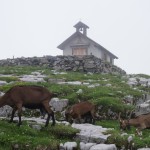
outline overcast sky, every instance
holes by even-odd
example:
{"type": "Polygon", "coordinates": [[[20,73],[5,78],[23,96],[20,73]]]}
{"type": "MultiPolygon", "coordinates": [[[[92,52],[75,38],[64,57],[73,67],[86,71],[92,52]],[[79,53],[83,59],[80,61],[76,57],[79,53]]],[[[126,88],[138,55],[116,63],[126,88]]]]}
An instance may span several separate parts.
{"type": "Polygon", "coordinates": [[[54,56],[58,55],[62,55],[62,50],[57,49],[58,45],[75,32],[75,28],[73,27],[79,20],[89,26],[87,33],[89,37],[117,56],[119,59],[115,60],[115,64],[130,74],[141,73],[150,75],[150,38],[150,0],[0,0],[0,59],[3,59],[17,57],[28,57],[50,55],[54,56]]]}

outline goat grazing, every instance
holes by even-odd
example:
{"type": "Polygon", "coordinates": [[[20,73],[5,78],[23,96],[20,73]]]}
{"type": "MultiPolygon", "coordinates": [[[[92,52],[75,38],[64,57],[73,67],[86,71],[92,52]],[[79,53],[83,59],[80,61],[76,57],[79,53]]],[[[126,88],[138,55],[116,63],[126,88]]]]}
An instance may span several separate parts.
{"type": "Polygon", "coordinates": [[[137,118],[123,120],[123,119],[120,118],[120,113],[119,116],[120,128],[124,130],[126,129],[130,129],[130,126],[133,126],[137,128],[137,132],[138,130],[139,132],[144,129],[149,128],[150,128],[150,113],[142,115],[135,117],[137,118]]]}
{"type": "Polygon", "coordinates": [[[96,110],[96,106],[93,104],[87,101],[83,101],[85,102],[80,102],[71,106],[70,108],[66,110],[65,114],[66,118],[66,119],[68,122],[70,118],[73,119],[78,119],[79,121],[79,123],[81,123],[81,119],[84,117],[87,119],[85,120],[91,119],[89,120],[93,120],[93,122],[91,121],[94,125],[95,118],[96,114],[95,116],[96,110]]]}
{"type": "Polygon", "coordinates": [[[48,126],[50,118],[51,116],[52,118],[52,125],[56,125],[55,124],[54,112],[50,109],[49,103],[50,99],[56,95],[50,92],[45,88],[40,86],[28,85],[17,85],[8,90],[1,98],[0,96],[0,107],[5,106],[3,105],[8,105],[12,107],[13,109],[11,117],[10,122],[13,122],[14,115],[17,110],[18,110],[18,114],[19,120],[18,125],[19,127],[22,123],[21,121],[22,107],[23,107],[31,109],[41,109],[39,110],[44,111],[49,114],[48,115],[45,125],[46,126],[48,126]]]}

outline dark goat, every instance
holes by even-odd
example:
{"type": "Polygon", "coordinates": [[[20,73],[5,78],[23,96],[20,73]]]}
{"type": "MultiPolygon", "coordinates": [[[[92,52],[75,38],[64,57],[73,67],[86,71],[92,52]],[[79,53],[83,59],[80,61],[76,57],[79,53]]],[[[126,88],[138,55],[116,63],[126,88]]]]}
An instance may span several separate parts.
{"type": "Polygon", "coordinates": [[[90,119],[90,121],[93,120],[92,124],[93,122],[94,124],[96,113],[96,106],[93,104],[87,101],[83,101],[85,102],[80,102],[71,106],[70,108],[66,110],[65,114],[66,118],[66,119],[68,122],[70,118],[73,119],[78,119],[81,124],[81,119],[84,118],[86,119],[86,121],[90,119]]]}
{"type": "Polygon", "coordinates": [[[28,85],[21,85],[23,86],[17,85],[19,86],[15,86],[10,89],[1,97],[0,98],[0,107],[5,106],[3,105],[8,105],[12,107],[13,109],[11,117],[10,122],[12,122],[14,117],[15,112],[18,110],[18,114],[19,120],[18,124],[19,126],[22,124],[21,121],[22,107],[28,108],[31,109],[41,109],[39,110],[44,111],[49,114],[48,115],[45,126],[48,126],[50,118],[51,115],[52,119],[52,125],[56,125],[55,124],[54,112],[50,109],[49,103],[50,99],[56,95],[50,92],[45,88],[40,86],[28,85]]]}

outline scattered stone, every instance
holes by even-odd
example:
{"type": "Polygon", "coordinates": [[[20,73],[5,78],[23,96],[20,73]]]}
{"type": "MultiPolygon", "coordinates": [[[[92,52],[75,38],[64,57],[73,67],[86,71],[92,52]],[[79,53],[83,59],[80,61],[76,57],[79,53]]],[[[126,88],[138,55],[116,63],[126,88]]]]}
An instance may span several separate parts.
{"type": "Polygon", "coordinates": [[[18,79],[22,80],[20,81],[31,82],[44,82],[46,81],[42,78],[46,76],[42,76],[28,75],[24,75],[18,79]]]}
{"type": "Polygon", "coordinates": [[[104,143],[110,135],[111,134],[106,135],[102,134],[108,130],[107,128],[103,128],[100,126],[98,126],[90,124],[72,124],[72,127],[80,130],[80,133],[77,133],[77,134],[76,138],[80,140],[81,142],[85,142],[85,143],[89,142],[96,143],[94,142],[99,143],[104,143]]]}
{"type": "Polygon", "coordinates": [[[7,82],[5,81],[0,81],[0,86],[7,84],[7,82]]]}
{"type": "Polygon", "coordinates": [[[53,83],[58,83],[65,82],[65,79],[58,79],[50,78],[49,77],[48,82],[53,83]]]}
{"type": "Polygon", "coordinates": [[[80,142],[80,150],[88,150],[93,146],[97,144],[95,143],[88,143],[80,142]]]}
{"type": "Polygon", "coordinates": [[[117,148],[115,144],[98,144],[93,146],[89,149],[92,150],[117,150],[117,148]]]}
{"type": "Polygon", "coordinates": [[[12,111],[12,107],[11,107],[7,105],[6,105],[2,107],[0,107],[0,117],[7,117],[11,115],[12,111]]]}
{"type": "Polygon", "coordinates": [[[41,130],[42,126],[41,128],[41,125],[35,124],[37,125],[31,125],[32,128],[37,130],[41,130]]]}
{"type": "Polygon", "coordinates": [[[64,147],[65,150],[75,150],[73,149],[77,148],[77,143],[75,142],[67,142],[62,146],[61,144],[61,147],[64,147]]]}
{"type": "Polygon", "coordinates": [[[56,98],[52,98],[49,104],[51,106],[52,106],[55,111],[59,111],[59,112],[63,110],[63,108],[65,108],[68,104],[68,99],[62,99],[56,98]]]}
{"type": "Polygon", "coordinates": [[[75,93],[80,94],[84,93],[83,92],[83,91],[84,90],[80,89],[75,93]]]}
{"type": "Polygon", "coordinates": [[[140,149],[136,149],[139,150],[150,150],[150,148],[138,148],[140,149]]]}

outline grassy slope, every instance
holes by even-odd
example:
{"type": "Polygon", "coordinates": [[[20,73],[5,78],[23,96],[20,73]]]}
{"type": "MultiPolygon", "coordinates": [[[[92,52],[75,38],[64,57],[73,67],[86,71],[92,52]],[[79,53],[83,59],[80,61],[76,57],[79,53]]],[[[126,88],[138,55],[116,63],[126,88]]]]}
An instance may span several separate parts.
{"type": "MultiPolygon", "coordinates": [[[[89,100],[99,105],[103,105],[103,111],[105,112],[111,106],[112,110],[116,112],[124,111],[132,108],[126,105],[122,101],[123,97],[127,95],[131,95],[135,97],[140,97],[142,93],[129,87],[126,83],[126,78],[122,78],[121,76],[117,75],[108,75],[92,74],[94,75],[80,73],[76,72],[69,72],[66,74],[54,74],[51,70],[47,68],[35,67],[10,67],[8,68],[4,67],[0,67],[0,74],[13,74],[13,77],[0,77],[0,81],[1,80],[9,82],[13,81],[13,83],[6,85],[0,87],[0,91],[7,91],[11,87],[17,84],[32,84],[41,85],[47,87],[51,91],[59,93],[59,98],[68,98],[70,104],[76,103],[79,100],[89,100]],[[60,85],[46,82],[44,83],[32,83],[20,82],[17,76],[25,74],[30,74],[34,71],[38,71],[48,75],[46,79],[48,82],[48,78],[61,79],[63,78],[66,81],[80,81],[84,83],[89,83],[94,85],[98,84],[101,85],[94,88],[89,88],[85,85],[60,85]],[[78,89],[83,89],[83,94],[77,94],[78,89]],[[111,86],[106,86],[107,84],[111,84],[111,86]]],[[[65,137],[69,137],[76,132],[70,128],[66,128],[62,126],[51,128],[49,127],[48,129],[40,131],[36,131],[32,129],[26,124],[20,128],[18,128],[13,124],[9,124],[5,121],[0,121],[0,144],[2,148],[6,144],[8,148],[14,143],[18,143],[22,146],[28,144],[32,147],[35,147],[39,145],[51,145],[55,147],[57,145],[57,141],[62,142],[69,140],[65,137]]],[[[106,120],[106,121],[97,122],[98,125],[102,125],[104,127],[112,127],[116,129],[112,133],[114,138],[110,138],[109,143],[116,143],[116,145],[120,146],[119,144],[126,141],[126,139],[122,138],[122,142],[120,142],[118,138],[120,134],[120,130],[119,130],[117,121],[106,120]]],[[[137,147],[142,147],[149,143],[150,141],[148,138],[150,135],[148,132],[144,132],[142,143],[139,137],[134,137],[134,141],[137,147]]],[[[128,133],[134,133],[134,128],[133,130],[128,133]]]]}
{"type": "Polygon", "coordinates": [[[64,143],[64,142],[72,139],[78,131],[79,130],[74,129],[69,126],[59,125],[58,124],[54,127],[48,126],[50,127],[46,128],[43,126],[41,130],[34,129],[32,128],[24,121],[22,126],[18,127],[17,128],[16,123],[7,123],[9,122],[5,120],[1,120],[0,123],[0,149],[3,148],[8,149],[10,150],[11,146],[17,144],[19,145],[19,149],[23,149],[26,147],[30,147],[28,148],[33,149],[39,146],[49,146],[55,150],[59,144],[60,143],[64,143]]]}

